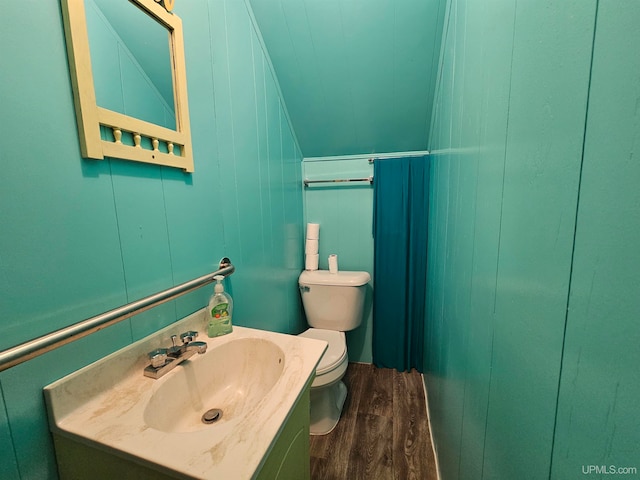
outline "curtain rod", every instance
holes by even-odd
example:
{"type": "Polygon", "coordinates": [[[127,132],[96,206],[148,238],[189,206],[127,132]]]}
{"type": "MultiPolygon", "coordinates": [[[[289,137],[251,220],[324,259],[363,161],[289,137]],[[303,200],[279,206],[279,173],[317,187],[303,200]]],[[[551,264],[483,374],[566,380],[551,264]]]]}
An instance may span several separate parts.
{"type": "Polygon", "coordinates": [[[129,318],[135,315],[213,282],[216,275],[229,276],[236,270],[229,259],[225,256],[220,262],[219,269],[213,272],[157,293],[79,322],[0,352],[0,372],[50,351],[129,318]]]}

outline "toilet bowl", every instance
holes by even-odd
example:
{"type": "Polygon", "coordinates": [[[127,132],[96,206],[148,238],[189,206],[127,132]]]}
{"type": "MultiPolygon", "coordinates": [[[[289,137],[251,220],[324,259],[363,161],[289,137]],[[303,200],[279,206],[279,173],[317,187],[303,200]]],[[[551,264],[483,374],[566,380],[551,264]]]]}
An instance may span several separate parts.
{"type": "Polygon", "coordinates": [[[310,434],[315,435],[323,435],[332,431],[338,423],[347,394],[347,389],[342,380],[347,368],[348,360],[345,331],[351,330],[360,325],[362,319],[366,286],[371,276],[366,272],[339,272],[333,275],[327,271],[305,271],[300,275],[299,282],[302,299],[308,323],[312,327],[299,335],[307,337],[327,341],[328,347],[316,370],[316,375],[311,387],[311,415],[310,434]]]}
{"type": "Polygon", "coordinates": [[[303,332],[300,336],[326,341],[329,345],[316,370],[316,375],[311,386],[311,408],[310,431],[312,435],[324,435],[332,431],[338,423],[347,394],[346,385],[341,381],[347,369],[348,361],[346,346],[346,337],[344,332],[311,328],[303,332]]]}

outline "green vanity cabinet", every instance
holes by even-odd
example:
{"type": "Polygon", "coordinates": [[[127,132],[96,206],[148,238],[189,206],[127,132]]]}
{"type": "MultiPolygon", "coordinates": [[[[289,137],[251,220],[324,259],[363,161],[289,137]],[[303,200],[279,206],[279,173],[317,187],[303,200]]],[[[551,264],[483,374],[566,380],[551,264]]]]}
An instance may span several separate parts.
{"type": "Polygon", "coordinates": [[[297,479],[301,480],[310,479],[309,429],[310,425],[310,387],[313,377],[309,382],[291,413],[272,449],[256,478],[260,480],[284,480],[297,479]]]}
{"type": "Polygon", "coordinates": [[[85,479],[104,480],[117,478],[119,480],[174,480],[178,478],[189,478],[182,476],[178,477],[169,473],[156,470],[148,465],[140,464],[128,458],[120,457],[117,452],[108,452],[73,439],[54,433],[53,435],[59,478],[63,480],[81,480],[85,479]]]}
{"type": "MultiPolygon", "coordinates": [[[[55,433],[54,438],[59,475],[62,480],[104,479],[133,480],[166,480],[179,478],[191,479],[187,471],[182,475],[175,472],[163,471],[162,467],[139,463],[114,451],[108,452],[55,433]]],[[[310,378],[304,389],[277,437],[262,466],[253,478],[261,480],[308,480],[310,476],[309,445],[310,407],[310,385],[314,378],[310,378]]]]}

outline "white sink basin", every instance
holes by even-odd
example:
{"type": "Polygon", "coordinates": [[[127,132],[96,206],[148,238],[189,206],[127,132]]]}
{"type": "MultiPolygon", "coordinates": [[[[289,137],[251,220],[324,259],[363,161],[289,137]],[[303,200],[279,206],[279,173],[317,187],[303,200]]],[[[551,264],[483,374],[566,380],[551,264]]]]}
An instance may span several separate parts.
{"type": "Polygon", "coordinates": [[[189,432],[205,429],[211,430],[226,422],[247,414],[265,399],[283,373],[285,362],[285,354],[279,346],[271,341],[260,338],[240,338],[225,343],[204,354],[202,359],[183,362],[154,392],[147,403],[144,413],[144,420],[148,426],[166,432],[189,432]],[[204,413],[213,409],[217,410],[219,420],[208,424],[201,421],[204,413]]]}
{"type": "Polygon", "coordinates": [[[196,354],[157,380],[143,376],[143,369],[148,364],[147,353],[159,347],[171,345],[170,336],[190,330],[203,331],[203,313],[197,313],[165,329],[45,387],[45,396],[49,412],[50,428],[56,435],[163,472],[185,478],[251,478],[258,472],[300,396],[311,380],[315,369],[327,345],[322,341],[235,326],[231,334],[211,339],[201,333],[197,340],[207,342],[208,348],[204,354],[196,354]],[[211,424],[202,423],[202,415],[210,409],[220,409],[223,413],[211,424]]]}

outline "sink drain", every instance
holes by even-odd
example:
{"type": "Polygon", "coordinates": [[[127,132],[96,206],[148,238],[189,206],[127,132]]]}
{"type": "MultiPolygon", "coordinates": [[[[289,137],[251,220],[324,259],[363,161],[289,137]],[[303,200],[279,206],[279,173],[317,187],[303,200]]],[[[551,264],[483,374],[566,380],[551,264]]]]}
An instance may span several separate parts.
{"type": "Polygon", "coordinates": [[[222,418],[222,410],[220,409],[210,409],[203,414],[201,419],[203,423],[207,424],[211,424],[216,422],[222,418]]]}

